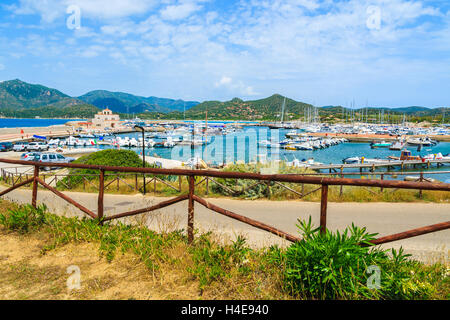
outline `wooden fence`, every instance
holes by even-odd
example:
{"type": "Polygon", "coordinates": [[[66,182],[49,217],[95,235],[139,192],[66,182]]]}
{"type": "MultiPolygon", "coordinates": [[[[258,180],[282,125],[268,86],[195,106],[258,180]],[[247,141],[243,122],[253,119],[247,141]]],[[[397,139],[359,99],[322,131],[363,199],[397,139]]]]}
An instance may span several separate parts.
{"type": "MultiPolygon", "coordinates": [[[[94,219],[98,219],[99,223],[153,211],[184,201],[188,200],[188,212],[187,227],[188,241],[192,242],[194,238],[194,204],[198,203],[209,209],[218,213],[271,233],[293,242],[301,239],[274,227],[217,206],[211,203],[195,194],[195,187],[204,180],[217,182],[215,178],[253,180],[257,183],[269,183],[273,182],[277,184],[288,183],[320,185],[321,194],[320,221],[321,232],[326,232],[327,218],[328,190],[330,186],[354,186],[367,188],[371,187],[397,189],[408,189],[438,191],[450,191],[450,183],[432,183],[424,180],[420,182],[413,182],[393,180],[369,179],[353,179],[341,177],[326,177],[318,175],[278,174],[263,175],[258,173],[228,172],[208,170],[195,170],[148,168],[122,167],[102,166],[79,164],[59,164],[23,161],[19,160],[0,159],[0,162],[18,165],[32,166],[33,172],[22,173],[21,181],[14,181],[13,185],[0,193],[2,196],[20,187],[32,184],[32,191],[31,204],[36,208],[38,185],[41,185],[94,219]],[[153,175],[155,180],[157,175],[163,175],[178,176],[179,182],[182,177],[187,177],[189,185],[188,194],[183,194],[169,200],[163,201],[153,206],[104,217],[104,205],[105,177],[112,172],[116,174],[121,173],[153,175]],[[98,193],[97,214],[80,204],[45,181],[40,175],[41,167],[55,167],[77,169],[88,169],[98,171],[99,184],[98,193]],[[194,182],[198,177],[200,182],[194,182]]],[[[405,239],[450,228],[450,221],[447,221],[383,237],[371,242],[375,245],[405,239]]],[[[181,192],[181,188],[172,187],[177,191],[181,192]]]]}

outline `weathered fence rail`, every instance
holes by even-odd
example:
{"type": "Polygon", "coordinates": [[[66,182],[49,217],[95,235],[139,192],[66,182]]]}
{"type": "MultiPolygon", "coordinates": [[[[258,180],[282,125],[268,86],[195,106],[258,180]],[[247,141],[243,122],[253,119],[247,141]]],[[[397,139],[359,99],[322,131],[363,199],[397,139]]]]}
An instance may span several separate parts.
{"type": "MultiPolygon", "coordinates": [[[[274,227],[227,210],[213,204],[195,194],[196,178],[213,180],[215,178],[256,180],[256,184],[261,183],[277,182],[279,184],[283,182],[316,185],[321,185],[316,191],[321,190],[320,223],[321,232],[326,232],[327,216],[328,192],[329,186],[347,186],[388,188],[393,189],[411,189],[450,192],[450,183],[431,183],[424,180],[418,181],[379,180],[371,179],[353,179],[341,177],[334,178],[315,175],[283,174],[273,174],[267,175],[255,173],[228,172],[209,170],[195,170],[148,168],[101,166],[81,164],[59,164],[23,161],[19,160],[0,159],[0,162],[34,167],[33,175],[24,181],[17,183],[0,193],[0,197],[22,186],[33,184],[31,202],[36,208],[37,202],[38,185],[42,186],[76,207],[83,212],[101,223],[108,221],[153,211],[187,200],[188,204],[188,218],[187,225],[188,241],[192,242],[194,238],[194,206],[196,202],[215,212],[276,235],[290,241],[297,241],[301,239],[274,227]],[[168,175],[188,178],[189,188],[188,194],[182,195],[159,203],[153,206],[104,217],[104,203],[105,177],[107,172],[136,173],[154,175],[168,175]],[[97,214],[72,199],[47,183],[39,176],[40,167],[50,167],[97,170],[99,182],[98,195],[97,214]]],[[[376,239],[371,243],[375,245],[399,240],[448,229],[450,228],[450,221],[431,225],[376,239]]],[[[181,188],[175,190],[181,192],[181,188]]]]}

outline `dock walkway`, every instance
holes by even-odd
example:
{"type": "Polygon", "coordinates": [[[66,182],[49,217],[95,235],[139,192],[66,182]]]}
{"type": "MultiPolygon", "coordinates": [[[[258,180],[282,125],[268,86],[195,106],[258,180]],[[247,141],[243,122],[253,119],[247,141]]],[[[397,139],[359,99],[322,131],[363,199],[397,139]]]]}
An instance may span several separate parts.
{"type": "Polygon", "coordinates": [[[438,167],[442,166],[446,164],[450,164],[450,159],[441,159],[439,160],[426,160],[425,162],[420,160],[411,160],[405,161],[396,160],[386,161],[374,163],[352,164],[333,164],[325,165],[327,164],[319,165],[312,165],[308,167],[311,169],[317,171],[324,170],[328,170],[332,171],[337,172],[337,170],[350,169],[360,169],[361,172],[364,169],[369,169],[373,172],[375,168],[383,167],[388,169],[399,167],[402,169],[409,168],[414,167],[412,168],[420,167],[430,169],[434,164],[438,167]]]}

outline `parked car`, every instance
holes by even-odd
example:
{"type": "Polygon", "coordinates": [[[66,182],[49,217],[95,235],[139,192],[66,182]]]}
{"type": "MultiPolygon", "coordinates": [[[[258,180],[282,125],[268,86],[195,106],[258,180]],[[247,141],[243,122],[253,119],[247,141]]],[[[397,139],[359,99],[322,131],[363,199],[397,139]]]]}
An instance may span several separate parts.
{"type": "Polygon", "coordinates": [[[2,152],[11,151],[13,148],[13,144],[10,142],[0,142],[0,151],[2,152]]]}
{"type": "Polygon", "coordinates": [[[26,151],[28,146],[28,142],[17,142],[19,143],[15,143],[13,147],[13,151],[17,152],[21,152],[26,151]]]}
{"type": "MultiPolygon", "coordinates": [[[[75,160],[75,158],[70,157],[66,157],[60,154],[56,153],[42,153],[37,156],[35,161],[41,162],[58,163],[69,163],[75,160]]],[[[53,168],[58,168],[56,167],[44,167],[43,170],[49,170],[53,168]]]]}
{"type": "Polygon", "coordinates": [[[22,154],[20,160],[27,161],[39,161],[39,159],[40,153],[32,152],[27,152],[22,154]]]}
{"type": "Polygon", "coordinates": [[[27,149],[29,151],[48,151],[49,147],[48,144],[41,142],[32,142],[28,144],[27,149]]]}

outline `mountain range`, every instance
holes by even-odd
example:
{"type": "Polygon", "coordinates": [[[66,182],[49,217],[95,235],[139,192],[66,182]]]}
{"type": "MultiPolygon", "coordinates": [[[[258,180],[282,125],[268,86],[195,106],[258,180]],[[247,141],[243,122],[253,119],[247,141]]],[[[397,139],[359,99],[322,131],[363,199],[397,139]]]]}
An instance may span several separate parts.
{"type": "Polygon", "coordinates": [[[147,112],[159,112],[166,113],[174,111],[183,111],[184,108],[188,109],[200,103],[199,102],[178,100],[154,97],[155,96],[147,97],[143,97],[121,92],[113,92],[102,90],[96,90],[81,96],[78,99],[102,109],[107,107],[113,111],[121,113],[133,114],[147,112]]]}
{"type": "MultiPolygon", "coordinates": [[[[283,102],[285,105],[284,120],[291,120],[314,116],[314,107],[310,104],[293,100],[278,94],[262,99],[245,101],[239,98],[235,98],[229,101],[207,101],[203,102],[176,100],[152,96],[144,97],[122,92],[114,92],[102,90],[95,90],[78,97],[72,97],[56,89],[49,88],[38,84],[30,84],[17,79],[8,81],[0,82],[0,114],[9,117],[31,117],[35,116],[48,117],[81,117],[90,118],[101,109],[108,107],[114,112],[121,114],[135,114],[142,118],[149,119],[205,119],[207,110],[209,119],[227,120],[280,120],[283,102]]],[[[397,108],[376,108],[350,109],[339,106],[327,106],[317,108],[319,116],[327,121],[339,118],[345,118],[348,113],[363,114],[376,118],[382,112],[391,115],[426,118],[430,119],[450,113],[450,108],[429,108],[416,106],[397,108]]]]}
{"type": "Polygon", "coordinates": [[[63,108],[76,105],[89,105],[101,109],[108,108],[117,113],[126,113],[161,112],[165,113],[187,109],[200,103],[199,102],[178,100],[154,97],[143,97],[121,92],[113,92],[102,90],[91,91],[79,97],[72,97],[58,90],[50,88],[37,84],[30,84],[17,79],[9,81],[0,82],[0,112],[5,111],[16,112],[43,107],[50,108],[63,108]]]}

